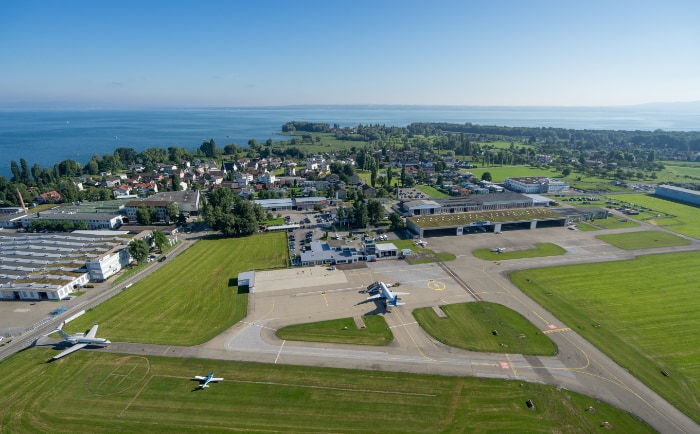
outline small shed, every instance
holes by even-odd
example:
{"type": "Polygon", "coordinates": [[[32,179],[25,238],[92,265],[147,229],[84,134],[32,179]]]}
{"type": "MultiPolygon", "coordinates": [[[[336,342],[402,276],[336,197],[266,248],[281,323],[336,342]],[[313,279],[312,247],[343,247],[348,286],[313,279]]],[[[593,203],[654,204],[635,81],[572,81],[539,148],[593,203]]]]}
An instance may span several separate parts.
{"type": "Polygon", "coordinates": [[[376,245],[376,250],[377,254],[380,258],[383,257],[389,257],[394,256],[394,257],[398,255],[398,248],[392,243],[382,243],[376,245]]]}
{"type": "Polygon", "coordinates": [[[243,272],[238,274],[238,280],[237,278],[238,287],[248,287],[248,292],[253,293],[255,286],[255,271],[249,271],[247,272],[243,272]]]}

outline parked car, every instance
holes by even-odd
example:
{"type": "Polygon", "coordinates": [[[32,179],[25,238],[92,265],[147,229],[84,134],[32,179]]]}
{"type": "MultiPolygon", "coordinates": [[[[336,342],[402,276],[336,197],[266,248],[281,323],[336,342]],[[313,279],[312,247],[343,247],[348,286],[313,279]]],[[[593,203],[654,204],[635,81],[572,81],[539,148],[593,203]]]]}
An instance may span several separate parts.
{"type": "Polygon", "coordinates": [[[167,255],[166,257],[165,255],[161,257],[158,261],[159,262],[163,262],[167,259],[167,255]]]}

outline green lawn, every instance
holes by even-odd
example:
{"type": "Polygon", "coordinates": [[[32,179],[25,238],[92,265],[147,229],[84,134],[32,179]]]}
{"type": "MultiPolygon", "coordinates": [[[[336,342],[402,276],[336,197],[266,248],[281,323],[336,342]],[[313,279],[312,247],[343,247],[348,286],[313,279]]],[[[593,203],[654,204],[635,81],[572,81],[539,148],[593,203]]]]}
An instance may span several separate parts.
{"type": "Polygon", "coordinates": [[[276,334],[280,339],[298,341],[372,345],[387,345],[393,341],[393,335],[383,316],[371,315],[363,317],[365,328],[358,328],[353,318],[345,318],[333,320],[292,325],[277,330],[276,334]]]}
{"type": "Polygon", "coordinates": [[[700,239],[700,225],[696,224],[700,216],[700,208],[680,203],[667,200],[647,194],[627,194],[623,195],[611,195],[610,197],[618,202],[620,206],[627,206],[641,210],[640,215],[630,217],[641,220],[693,238],[700,239]]]}
{"type": "Polygon", "coordinates": [[[600,235],[595,237],[599,239],[622,249],[629,250],[676,246],[690,245],[690,241],[684,238],[664,232],[654,230],[640,232],[600,235]]]}
{"type": "Polygon", "coordinates": [[[416,185],[415,188],[420,191],[432,198],[442,198],[449,197],[449,195],[440,191],[435,188],[431,186],[423,185],[416,185]]]}
{"type": "Polygon", "coordinates": [[[99,335],[114,341],[151,343],[179,345],[195,345],[209,340],[243,318],[247,311],[247,293],[238,293],[237,280],[238,273],[244,271],[286,267],[287,261],[287,242],[284,232],[259,234],[244,238],[201,240],[178,256],[165,266],[108,301],[89,311],[66,326],[68,332],[84,331],[94,323],[101,325],[99,335]]]}
{"type": "Polygon", "coordinates": [[[549,177],[558,178],[562,177],[561,172],[553,169],[528,166],[500,166],[484,167],[477,164],[479,167],[475,169],[465,169],[481,180],[481,178],[484,172],[490,172],[493,182],[503,182],[505,178],[520,177],[549,177]]]}
{"type": "Polygon", "coordinates": [[[507,250],[501,253],[494,252],[490,249],[479,249],[474,251],[473,255],[478,258],[486,260],[500,260],[517,259],[550,256],[557,256],[565,254],[566,250],[556,244],[550,243],[536,243],[534,249],[518,250],[507,250]]]}
{"type": "Polygon", "coordinates": [[[630,415],[589,397],[547,385],[508,380],[407,374],[390,372],[231,362],[215,360],[149,357],[82,351],[53,363],[44,363],[53,351],[43,348],[32,348],[2,361],[0,367],[6,374],[0,384],[0,431],[10,433],[199,433],[244,432],[344,433],[509,432],[543,432],[589,433],[602,431],[601,421],[607,421],[620,433],[652,433],[651,428],[630,415]],[[190,379],[195,375],[207,375],[211,370],[224,379],[204,390],[195,390],[197,382],[190,379]],[[534,400],[535,410],[527,409],[527,399],[534,400]],[[585,411],[592,405],[596,411],[585,411]]]}
{"type": "Polygon", "coordinates": [[[416,321],[435,339],[447,345],[472,351],[549,356],[557,354],[557,347],[551,340],[524,317],[518,313],[502,305],[488,302],[471,302],[466,303],[440,306],[448,317],[440,318],[431,307],[421,308],[412,311],[416,321]]]}
{"type": "Polygon", "coordinates": [[[413,253],[410,255],[406,256],[406,261],[413,265],[438,262],[445,262],[454,260],[456,257],[453,253],[440,252],[436,252],[430,249],[422,247],[416,245],[413,240],[390,240],[388,241],[383,241],[377,242],[377,244],[390,243],[394,244],[400,253],[403,249],[411,249],[413,253]]]}
{"type": "MultiPolygon", "coordinates": [[[[597,219],[586,223],[596,228],[607,229],[614,229],[625,228],[638,227],[639,223],[633,219],[625,218],[620,218],[613,216],[604,219],[597,219]]],[[[581,223],[579,227],[583,226],[581,223]]]]}
{"type": "Polygon", "coordinates": [[[610,356],[637,377],[695,420],[700,422],[700,336],[698,332],[700,328],[700,270],[697,266],[700,261],[700,251],[674,254],[642,256],[635,260],[524,270],[511,273],[511,280],[538,303],[610,356]],[[662,369],[670,373],[668,377],[662,375],[662,369]]]}

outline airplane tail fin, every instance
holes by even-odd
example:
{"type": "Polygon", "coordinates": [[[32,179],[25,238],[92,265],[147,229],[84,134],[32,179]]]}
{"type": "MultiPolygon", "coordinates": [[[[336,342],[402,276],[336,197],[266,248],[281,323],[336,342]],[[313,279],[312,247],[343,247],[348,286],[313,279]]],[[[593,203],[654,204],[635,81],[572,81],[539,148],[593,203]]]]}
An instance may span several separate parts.
{"type": "Polygon", "coordinates": [[[65,324],[65,321],[64,321],[56,328],[55,332],[58,332],[64,339],[68,339],[70,336],[63,331],[62,329],[65,324]]]}

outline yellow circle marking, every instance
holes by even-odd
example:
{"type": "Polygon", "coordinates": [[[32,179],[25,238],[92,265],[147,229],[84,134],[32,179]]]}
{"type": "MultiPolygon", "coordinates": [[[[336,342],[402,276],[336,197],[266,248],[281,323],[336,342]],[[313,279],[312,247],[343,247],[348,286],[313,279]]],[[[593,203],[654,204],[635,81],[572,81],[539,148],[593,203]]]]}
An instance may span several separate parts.
{"type": "Polygon", "coordinates": [[[430,280],[427,284],[427,287],[436,291],[441,291],[445,289],[446,285],[442,282],[434,280],[430,280]]]}

